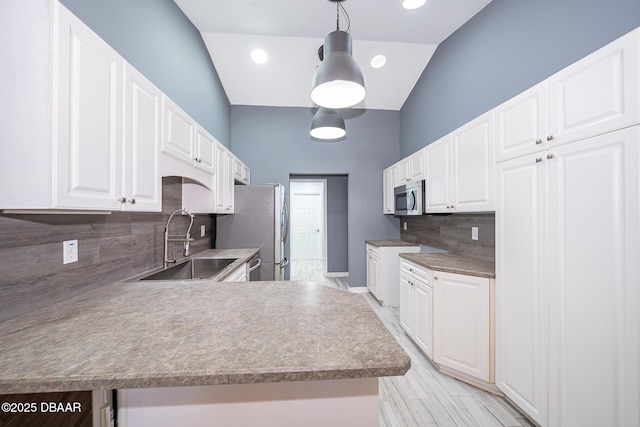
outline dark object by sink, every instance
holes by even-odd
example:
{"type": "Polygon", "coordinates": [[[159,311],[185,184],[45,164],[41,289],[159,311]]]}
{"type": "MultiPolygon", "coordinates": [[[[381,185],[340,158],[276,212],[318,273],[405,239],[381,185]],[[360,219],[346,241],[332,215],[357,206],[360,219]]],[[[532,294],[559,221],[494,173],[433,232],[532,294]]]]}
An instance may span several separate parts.
{"type": "Polygon", "coordinates": [[[212,258],[197,258],[195,259],[190,259],[174,265],[162,271],[143,277],[138,280],[172,280],[207,279],[216,275],[226,267],[236,261],[236,259],[212,258]]]}

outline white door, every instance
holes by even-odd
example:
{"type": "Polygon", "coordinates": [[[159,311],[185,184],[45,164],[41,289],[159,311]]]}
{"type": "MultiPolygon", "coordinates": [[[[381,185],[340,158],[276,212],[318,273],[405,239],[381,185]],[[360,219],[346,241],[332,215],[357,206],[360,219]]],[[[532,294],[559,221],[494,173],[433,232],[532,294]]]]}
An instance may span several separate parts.
{"type": "Polygon", "coordinates": [[[544,151],[497,164],[496,185],[497,196],[496,207],[496,385],[525,412],[541,425],[546,425],[547,391],[547,324],[545,275],[546,245],[546,167],[549,162],[544,151]]]}
{"type": "Polygon", "coordinates": [[[320,181],[311,182],[303,181],[291,181],[291,227],[292,231],[291,238],[291,258],[297,260],[323,260],[324,215],[324,182],[320,181]]]}
{"type": "Polygon", "coordinates": [[[638,358],[640,333],[638,316],[640,299],[638,289],[639,231],[638,204],[639,200],[638,173],[640,127],[636,126],[552,149],[553,158],[549,162],[549,223],[549,270],[550,320],[549,369],[550,391],[549,426],[639,426],[638,401],[638,385],[640,381],[638,358]]]}
{"type": "Polygon", "coordinates": [[[413,286],[413,296],[412,300],[413,304],[414,322],[414,329],[415,340],[429,358],[433,358],[433,338],[432,334],[433,328],[433,290],[431,286],[418,280],[416,280],[413,286]]]}

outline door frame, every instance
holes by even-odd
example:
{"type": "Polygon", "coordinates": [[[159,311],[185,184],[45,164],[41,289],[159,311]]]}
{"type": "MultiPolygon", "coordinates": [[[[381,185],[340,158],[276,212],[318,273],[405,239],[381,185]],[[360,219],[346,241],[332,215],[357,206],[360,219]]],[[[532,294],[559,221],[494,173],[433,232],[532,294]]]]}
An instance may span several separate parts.
{"type": "MultiPolygon", "coordinates": [[[[321,219],[323,228],[321,235],[321,243],[322,247],[321,249],[323,260],[323,273],[326,277],[328,271],[327,269],[328,265],[327,252],[327,179],[304,179],[290,178],[289,182],[290,204],[292,204],[293,197],[293,184],[297,182],[304,183],[304,182],[311,183],[321,183],[322,185],[321,198],[322,196],[323,207],[321,211],[322,217],[321,219]]],[[[294,214],[294,210],[290,209],[291,218],[294,214]]],[[[293,239],[293,233],[291,233],[291,239],[293,239]]],[[[290,223],[292,222],[290,218],[290,223]]]]}

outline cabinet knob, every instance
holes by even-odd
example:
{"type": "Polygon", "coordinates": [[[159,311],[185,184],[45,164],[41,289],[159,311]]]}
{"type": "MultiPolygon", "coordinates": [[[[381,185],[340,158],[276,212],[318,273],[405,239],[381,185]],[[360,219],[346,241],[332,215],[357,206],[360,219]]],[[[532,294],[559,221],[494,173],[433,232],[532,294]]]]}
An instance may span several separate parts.
{"type": "Polygon", "coordinates": [[[542,139],[538,139],[534,142],[537,144],[541,144],[543,142],[542,139]]]}
{"type": "Polygon", "coordinates": [[[536,163],[539,163],[543,161],[543,159],[539,157],[535,159],[536,163]]]}
{"type": "Polygon", "coordinates": [[[135,198],[133,198],[128,202],[131,204],[135,204],[136,202],[135,198]]]}
{"type": "Polygon", "coordinates": [[[550,141],[554,139],[554,136],[552,135],[550,135],[546,137],[547,141],[550,141]]]}
{"type": "Polygon", "coordinates": [[[126,203],[126,199],[127,198],[123,197],[117,200],[121,203],[126,203]]]}
{"type": "Polygon", "coordinates": [[[556,156],[554,154],[550,153],[547,155],[547,159],[552,159],[556,156]]]}
{"type": "Polygon", "coordinates": [[[438,276],[434,276],[434,280],[438,280],[438,276]]]}

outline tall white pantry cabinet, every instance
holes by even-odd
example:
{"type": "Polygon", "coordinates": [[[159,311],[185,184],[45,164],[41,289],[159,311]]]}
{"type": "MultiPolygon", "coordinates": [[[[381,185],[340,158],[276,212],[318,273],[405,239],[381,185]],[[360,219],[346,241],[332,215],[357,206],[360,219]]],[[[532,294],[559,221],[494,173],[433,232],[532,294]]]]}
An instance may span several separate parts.
{"type": "Polygon", "coordinates": [[[640,426],[640,274],[640,178],[638,170],[640,163],[640,31],[636,30],[570,66],[496,109],[496,359],[496,384],[505,395],[543,427],[640,426]]]}

